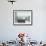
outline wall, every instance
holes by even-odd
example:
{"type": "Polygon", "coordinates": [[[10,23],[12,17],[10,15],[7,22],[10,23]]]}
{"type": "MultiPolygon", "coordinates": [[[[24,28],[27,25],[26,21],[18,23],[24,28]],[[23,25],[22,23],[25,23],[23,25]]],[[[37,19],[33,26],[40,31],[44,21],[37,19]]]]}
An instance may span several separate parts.
{"type": "Polygon", "coordinates": [[[46,1],[44,0],[17,0],[16,3],[15,2],[13,6],[10,2],[9,2],[6,0],[0,0],[0,40],[12,40],[10,39],[14,40],[15,40],[15,39],[17,36],[18,32],[26,32],[31,34],[31,38],[34,40],[38,40],[36,41],[44,40],[42,41],[46,40],[46,1]],[[31,26],[14,26],[13,23],[13,9],[16,10],[14,9],[19,10],[17,9],[22,10],[20,9],[25,10],[23,9],[33,10],[33,25],[31,26]]]}

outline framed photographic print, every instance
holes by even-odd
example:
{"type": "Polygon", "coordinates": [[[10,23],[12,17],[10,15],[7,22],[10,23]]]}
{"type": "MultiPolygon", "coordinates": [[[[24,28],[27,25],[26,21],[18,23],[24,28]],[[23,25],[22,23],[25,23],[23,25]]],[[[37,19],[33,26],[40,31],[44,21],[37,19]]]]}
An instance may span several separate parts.
{"type": "Polygon", "coordinates": [[[32,10],[13,10],[13,24],[16,25],[32,25],[32,10]]]}

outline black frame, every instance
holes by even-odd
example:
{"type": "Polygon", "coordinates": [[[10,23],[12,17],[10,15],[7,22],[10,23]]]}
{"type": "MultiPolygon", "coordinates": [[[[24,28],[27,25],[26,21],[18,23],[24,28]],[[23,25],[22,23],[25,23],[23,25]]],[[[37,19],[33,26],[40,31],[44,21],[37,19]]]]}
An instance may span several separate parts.
{"type": "Polygon", "coordinates": [[[31,10],[13,10],[13,25],[17,25],[22,26],[20,25],[26,26],[24,25],[28,26],[26,25],[32,25],[33,23],[33,11],[31,10]],[[31,11],[31,24],[14,24],[14,11],[31,11]]]}

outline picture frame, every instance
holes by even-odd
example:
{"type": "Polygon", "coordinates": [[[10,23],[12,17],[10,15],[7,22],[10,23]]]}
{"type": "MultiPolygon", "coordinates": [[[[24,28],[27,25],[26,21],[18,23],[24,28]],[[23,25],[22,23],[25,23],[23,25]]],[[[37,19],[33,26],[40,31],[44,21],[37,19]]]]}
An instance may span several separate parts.
{"type": "Polygon", "coordinates": [[[32,25],[32,10],[13,10],[13,25],[32,25]]]}

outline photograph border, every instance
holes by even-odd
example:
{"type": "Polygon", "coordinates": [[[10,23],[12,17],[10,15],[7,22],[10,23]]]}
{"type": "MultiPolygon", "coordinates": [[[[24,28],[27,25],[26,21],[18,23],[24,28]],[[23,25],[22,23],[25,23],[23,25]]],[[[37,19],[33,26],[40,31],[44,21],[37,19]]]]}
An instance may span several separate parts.
{"type": "Polygon", "coordinates": [[[26,26],[29,25],[27,26],[31,25],[32,27],[33,21],[33,11],[31,10],[13,10],[13,25],[22,26],[26,26]],[[14,11],[31,11],[31,24],[14,24],[14,11]]]}

